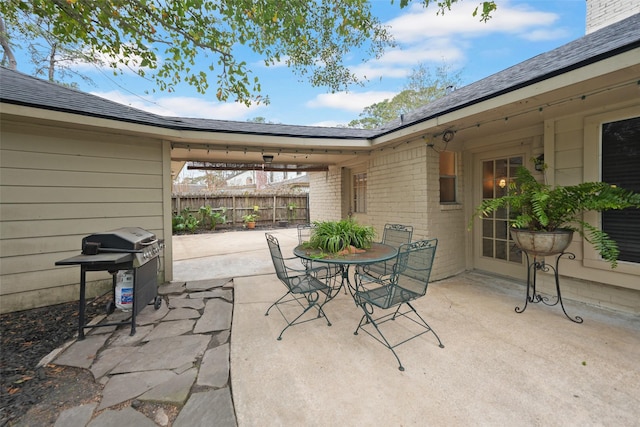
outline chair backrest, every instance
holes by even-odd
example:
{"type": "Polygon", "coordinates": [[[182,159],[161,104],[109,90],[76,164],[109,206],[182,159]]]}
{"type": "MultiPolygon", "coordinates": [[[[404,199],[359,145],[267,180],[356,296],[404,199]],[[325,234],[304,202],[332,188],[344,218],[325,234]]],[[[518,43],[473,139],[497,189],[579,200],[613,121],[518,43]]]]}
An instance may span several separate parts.
{"type": "Polygon", "coordinates": [[[315,224],[298,224],[297,228],[298,234],[298,244],[300,245],[304,243],[309,241],[312,233],[315,228],[315,224]]]}
{"type": "Polygon", "coordinates": [[[425,295],[429,281],[438,242],[437,239],[428,239],[405,244],[400,246],[393,272],[391,278],[392,284],[420,295],[425,295]]]}
{"type": "Polygon", "coordinates": [[[266,238],[270,252],[271,256],[276,272],[278,278],[282,281],[288,286],[290,285],[286,270],[285,263],[277,238],[271,234],[265,233],[266,238]]]}
{"type": "Polygon", "coordinates": [[[398,248],[403,244],[410,243],[412,238],[413,228],[412,226],[403,225],[399,224],[385,224],[383,233],[383,237],[381,243],[398,248]]]}

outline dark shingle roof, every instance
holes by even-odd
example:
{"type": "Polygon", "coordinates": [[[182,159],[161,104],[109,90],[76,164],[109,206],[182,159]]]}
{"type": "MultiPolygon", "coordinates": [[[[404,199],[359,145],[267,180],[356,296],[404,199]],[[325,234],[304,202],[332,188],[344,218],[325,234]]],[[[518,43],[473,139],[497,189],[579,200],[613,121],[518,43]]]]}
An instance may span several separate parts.
{"type": "Polygon", "coordinates": [[[383,134],[463,108],[574,70],[635,48],[640,47],[640,14],[637,14],[587,35],[553,50],[539,55],[457,90],[446,96],[404,115],[403,122],[398,119],[386,124],[379,130],[383,134]]]}
{"type": "Polygon", "coordinates": [[[365,139],[374,135],[375,131],[358,129],[304,126],[217,120],[209,119],[160,116],[134,108],[93,95],[4,68],[0,66],[0,101],[8,103],[82,115],[179,130],[214,131],[232,133],[277,135],[312,138],[365,139]]]}
{"type": "Polygon", "coordinates": [[[58,111],[179,130],[212,131],[234,133],[276,135],[314,138],[363,139],[383,135],[403,127],[433,118],[536,83],[624,52],[640,46],[640,14],[636,14],[553,50],[542,54],[457,90],[446,96],[405,115],[402,122],[398,119],[374,130],[287,125],[162,116],[136,109],[96,96],[45,81],[0,67],[0,102],[41,108],[58,111]]]}

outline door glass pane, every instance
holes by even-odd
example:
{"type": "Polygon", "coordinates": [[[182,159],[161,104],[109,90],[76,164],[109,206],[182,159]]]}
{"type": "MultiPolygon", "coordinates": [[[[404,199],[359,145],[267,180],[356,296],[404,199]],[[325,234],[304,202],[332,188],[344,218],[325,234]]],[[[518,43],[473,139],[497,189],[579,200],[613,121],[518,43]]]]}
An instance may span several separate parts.
{"type": "Polygon", "coordinates": [[[514,241],[509,241],[509,250],[510,248],[509,257],[509,261],[515,263],[522,264],[522,257],[523,257],[522,253],[513,242],[514,241]]]}
{"type": "Polygon", "coordinates": [[[508,226],[508,222],[506,221],[496,221],[496,238],[502,239],[505,240],[507,239],[508,226]]]}
{"type": "Polygon", "coordinates": [[[493,236],[493,220],[491,219],[483,219],[482,222],[482,236],[492,238],[493,236]]]}
{"type": "Polygon", "coordinates": [[[495,258],[505,260],[507,259],[506,252],[506,242],[504,241],[496,241],[495,244],[496,251],[495,258]]]}
{"type": "Polygon", "coordinates": [[[483,256],[488,257],[493,257],[493,241],[490,239],[483,239],[482,242],[482,252],[483,256]]]}
{"type": "MultiPolygon", "coordinates": [[[[522,255],[515,247],[509,235],[509,208],[500,208],[494,214],[482,220],[482,256],[522,264],[522,255]]],[[[483,199],[492,199],[508,194],[510,184],[515,178],[515,173],[518,167],[523,165],[523,156],[509,157],[482,161],[482,191],[483,199]]]]}

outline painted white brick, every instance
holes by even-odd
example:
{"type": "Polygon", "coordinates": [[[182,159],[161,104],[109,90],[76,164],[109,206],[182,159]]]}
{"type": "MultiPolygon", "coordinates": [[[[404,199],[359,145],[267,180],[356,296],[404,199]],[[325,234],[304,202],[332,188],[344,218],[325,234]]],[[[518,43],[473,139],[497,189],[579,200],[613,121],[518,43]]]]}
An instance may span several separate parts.
{"type": "Polygon", "coordinates": [[[609,25],[640,12],[640,1],[636,0],[587,0],[586,19],[586,33],[588,34],[609,25]]]}

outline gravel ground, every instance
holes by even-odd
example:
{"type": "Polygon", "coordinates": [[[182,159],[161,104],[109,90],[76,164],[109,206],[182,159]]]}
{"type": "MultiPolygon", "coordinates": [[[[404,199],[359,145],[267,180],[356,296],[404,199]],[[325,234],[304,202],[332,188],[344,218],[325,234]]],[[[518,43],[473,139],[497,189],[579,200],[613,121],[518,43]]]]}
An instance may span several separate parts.
{"type": "MultiPolygon", "coordinates": [[[[89,371],[70,367],[50,365],[35,369],[42,358],[77,335],[78,315],[78,301],[63,304],[0,315],[1,346],[0,359],[0,426],[19,425],[45,425],[54,423],[58,413],[66,407],[92,400],[100,388],[89,371]],[[23,418],[29,411],[33,416],[27,423],[23,418]]],[[[108,294],[88,301],[86,308],[88,320],[104,312],[105,303],[112,297],[108,294]]]]}

